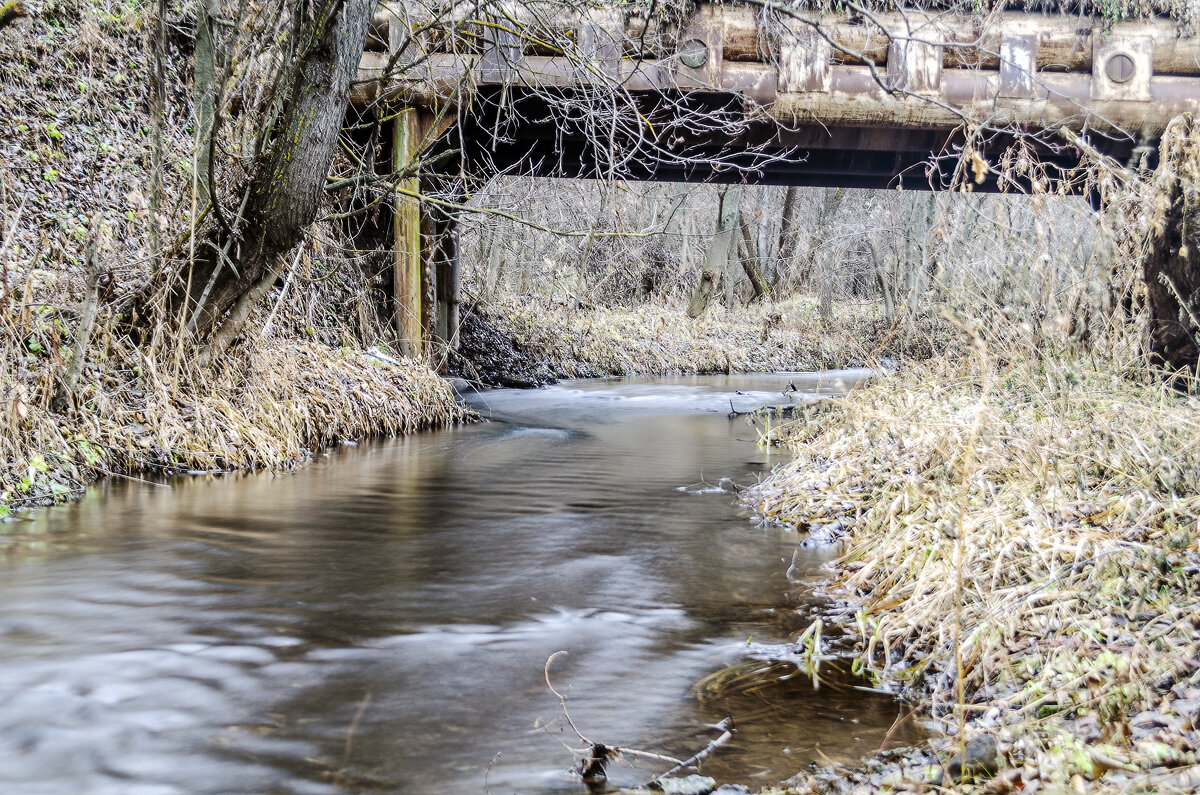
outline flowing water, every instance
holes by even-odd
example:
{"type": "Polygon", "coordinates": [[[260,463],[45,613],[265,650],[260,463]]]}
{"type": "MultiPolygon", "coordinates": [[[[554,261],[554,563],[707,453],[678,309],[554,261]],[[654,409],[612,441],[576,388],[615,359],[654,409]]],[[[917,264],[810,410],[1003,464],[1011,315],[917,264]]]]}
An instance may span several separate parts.
{"type": "MultiPolygon", "coordinates": [[[[26,793],[390,792],[395,793],[582,793],[586,788],[567,771],[581,742],[543,678],[547,660],[559,650],[549,672],[579,732],[589,740],[687,758],[717,735],[708,726],[731,715],[738,730],[703,766],[717,780],[765,785],[789,776],[820,755],[851,761],[891,742],[913,741],[919,730],[896,720],[903,708],[885,696],[869,693],[837,663],[822,665],[820,686],[786,666],[748,663],[763,644],[784,643],[806,628],[817,605],[802,585],[833,552],[802,550],[795,536],[754,525],[729,488],[751,482],[780,458],[755,446],[756,430],[725,413],[777,401],[789,377],[803,390],[842,388],[860,372],[811,376],[747,376],[573,382],[537,391],[491,391],[473,400],[493,422],[335,450],[294,474],[183,478],[165,484],[112,479],[79,502],[0,527],[15,539],[0,574],[0,791],[26,793]],[[727,665],[768,669],[769,675],[698,689],[696,683],[727,665]]],[[[640,784],[671,765],[637,759],[610,766],[611,786],[640,784]]]]}

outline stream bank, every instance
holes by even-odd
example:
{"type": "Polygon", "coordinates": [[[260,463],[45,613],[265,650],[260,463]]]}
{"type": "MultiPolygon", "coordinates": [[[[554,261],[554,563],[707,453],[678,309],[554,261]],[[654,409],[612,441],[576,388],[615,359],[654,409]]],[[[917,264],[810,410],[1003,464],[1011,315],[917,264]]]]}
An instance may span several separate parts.
{"type": "Polygon", "coordinates": [[[462,356],[450,360],[450,372],[469,381],[494,386],[528,386],[548,383],[556,379],[665,374],[722,374],[792,371],[810,372],[864,366],[895,358],[923,359],[946,349],[947,329],[925,318],[896,325],[886,320],[878,303],[840,303],[837,317],[828,325],[819,319],[816,298],[804,297],[758,303],[731,309],[713,305],[702,318],[688,318],[683,305],[653,301],[629,309],[573,304],[537,295],[505,295],[486,305],[474,304],[463,308],[462,356]]]}
{"type": "MultiPolygon", "coordinates": [[[[161,373],[152,360],[113,335],[98,343],[97,363],[87,366],[78,402],[64,413],[50,410],[53,380],[49,361],[12,345],[4,351],[13,369],[24,374],[7,398],[8,428],[0,437],[0,516],[20,508],[57,503],[80,496],[88,484],[103,476],[141,473],[178,474],[257,469],[280,471],[293,468],[310,458],[313,451],[344,440],[399,435],[430,427],[442,427],[472,418],[474,413],[458,402],[447,383],[422,364],[359,351],[334,349],[318,343],[288,342],[254,347],[212,371],[196,369],[161,373]]],[[[22,543],[16,530],[0,534],[0,550],[22,543]]]]}
{"type": "Polygon", "coordinates": [[[773,442],[796,455],[747,495],[762,519],[814,534],[837,523],[843,552],[830,566],[822,592],[841,602],[856,639],[856,668],[927,708],[944,734],[933,752],[891,753],[854,768],[803,771],[792,782],[794,792],[898,791],[954,781],[945,770],[963,745],[984,749],[977,771],[956,787],[962,791],[1183,792],[1200,788],[1200,469],[1200,403],[1127,366],[1032,355],[1022,358],[939,360],[908,368],[770,431],[773,442]]]}

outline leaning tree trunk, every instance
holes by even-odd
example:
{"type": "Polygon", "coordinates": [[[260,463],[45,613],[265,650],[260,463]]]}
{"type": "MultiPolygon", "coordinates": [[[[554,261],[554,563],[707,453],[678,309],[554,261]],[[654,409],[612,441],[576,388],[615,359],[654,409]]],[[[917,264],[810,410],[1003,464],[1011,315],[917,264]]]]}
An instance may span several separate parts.
{"type": "Polygon", "coordinates": [[[752,216],[745,212],[744,206],[739,214],[740,240],[737,251],[741,265],[752,286],[753,294],[752,301],[760,300],[769,293],[769,288],[760,266],[761,258],[761,252],[756,243],[756,235],[750,230],[753,225],[752,216]]]}
{"type": "Polygon", "coordinates": [[[250,308],[246,303],[262,294],[263,288],[279,276],[283,255],[301,240],[304,230],[316,216],[348,103],[350,84],[356,76],[376,0],[322,0],[310,9],[310,17],[300,36],[298,51],[288,73],[282,113],[265,148],[259,168],[252,178],[241,224],[234,229],[235,245],[229,246],[229,230],[217,231],[207,245],[197,247],[198,256],[191,273],[183,273],[170,292],[166,307],[172,319],[187,315],[208,359],[220,355],[238,334],[250,308]],[[228,255],[217,253],[227,247],[228,255]]]}
{"type": "Polygon", "coordinates": [[[720,191],[717,229],[710,243],[699,279],[691,295],[686,314],[692,318],[698,318],[706,311],[722,274],[726,266],[737,227],[741,192],[739,188],[724,188],[720,191]]]}
{"type": "Polygon", "coordinates": [[[1171,122],[1162,140],[1156,186],[1161,196],[1161,219],[1156,219],[1143,264],[1143,276],[1147,291],[1147,350],[1156,364],[1175,370],[1197,370],[1200,354],[1197,336],[1200,332],[1200,122],[1186,115],[1171,122]]]}

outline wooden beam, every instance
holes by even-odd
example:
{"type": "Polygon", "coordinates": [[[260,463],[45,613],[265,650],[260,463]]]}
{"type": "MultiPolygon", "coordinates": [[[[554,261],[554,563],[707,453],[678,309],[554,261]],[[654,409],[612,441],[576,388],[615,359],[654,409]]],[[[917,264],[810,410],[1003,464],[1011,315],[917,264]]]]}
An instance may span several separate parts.
{"type": "MultiPolygon", "coordinates": [[[[785,92],[779,90],[780,70],[769,64],[724,62],[715,82],[702,85],[690,72],[662,63],[648,65],[623,59],[621,87],[632,92],[671,88],[739,94],[749,101],[748,112],[790,121],[818,121],[828,125],[953,129],[966,119],[987,120],[995,124],[1011,122],[1040,126],[1088,127],[1106,130],[1120,128],[1137,134],[1160,132],[1171,119],[1184,112],[1200,113],[1200,77],[1154,75],[1149,81],[1149,99],[1120,98],[1092,99],[1092,74],[1043,72],[1036,75],[1034,90],[1029,96],[1005,96],[999,71],[967,69],[942,69],[938,91],[926,92],[936,103],[922,97],[887,94],[865,66],[834,64],[829,69],[829,91],[785,92]],[[662,75],[671,77],[664,87],[662,75]]],[[[406,94],[412,103],[455,102],[465,61],[470,69],[470,57],[440,54],[429,57],[426,82],[394,87],[388,95],[406,94]]],[[[513,85],[536,88],[573,87],[578,73],[571,59],[525,55],[513,85]]]]}
{"type": "MultiPolygon", "coordinates": [[[[394,271],[395,325],[400,351],[403,355],[415,358],[424,354],[422,330],[422,274],[420,203],[414,196],[418,191],[418,176],[414,174],[400,181],[398,188],[414,195],[397,195],[394,204],[394,271]]],[[[398,173],[416,162],[420,145],[418,110],[409,108],[396,113],[393,122],[393,170],[398,173]]]]}
{"type": "MultiPolygon", "coordinates": [[[[1090,72],[1095,40],[1133,35],[1150,37],[1156,74],[1200,74],[1200,37],[1180,37],[1177,23],[1161,18],[1110,23],[1098,18],[1012,11],[986,16],[911,9],[899,12],[872,14],[871,21],[845,13],[798,15],[779,13],[768,25],[757,8],[738,4],[718,5],[703,3],[697,18],[723,32],[723,60],[734,62],[765,62],[779,53],[775,48],[780,27],[805,36],[816,28],[838,45],[831,54],[835,63],[862,63],[861,55],[881,67],[886,64],[893,33],[909,34],[922,41],[941,43],[945,67],[999,69],[1003,36],[1032,35],[1039,41],[1037,69],[1090,72]]],[[[590,22],[588,16],[557,9],[546,11],[513,1],[497,4],[515,32],[529,31],[522,44],[526,55],[552,55],[544,46],[547,38],[573,38],[590,22]]],[[[686,37],[678,27],[628,14],[620,20],[620,41],[626,57],[658,59],[673,56],[686,37]]],[[[457,2],[447,16],[447,25],[471,18],[474,6],[457,2]]],[[[401,14],[402,2],[386,2],[380,16],[401,14]]]]}

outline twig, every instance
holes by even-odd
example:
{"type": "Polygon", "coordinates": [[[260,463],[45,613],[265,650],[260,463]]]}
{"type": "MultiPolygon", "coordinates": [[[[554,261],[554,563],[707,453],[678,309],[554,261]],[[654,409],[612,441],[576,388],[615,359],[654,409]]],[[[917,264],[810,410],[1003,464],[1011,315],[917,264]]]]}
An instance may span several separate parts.
{"type": "Polygon", "coordinates": [[[265,339],[269,336],[270,330],[275,317],[283,303],[296,271],[299,261],[304,249],[303,242],[297,249],[295,256],[275,305],[272,309],[262,329],[260,336],[265,339]]]}
{"type": "Polygon", "coordinates": [[[502,755],[502,752],[497,752],[489,764],[485,772],[484,779],[485,795],[490,795],[490,785],[488,780],[494,766],[502,755]]]}
{"type": "Polygon", "coordinates": [[[687,763],[666,755],[634,749],[594,742],[585,737],[575,725],[566,707],[566,697],[554,688],[549,677],[550,666],[557,657],[568,654],[566,650],[560,650],[551,655],[546,662],[543,674],[548,688],[559,700],[563,716],[580,741],[586,745],[589,756],[577,762],[575,769],[584,781],[603,781],[606,777],[605,766],[610,759],[621,755],[652,759],[658,761],[676,764],[675,770],[685,767],[687,763]]]}
{"type": "Polygon", "coordinates": [[[372,698],[370,692],[367,692],[359,704],[355,714],[348,728],[345,743],[343,757],[339,769],[335,775],[333,781],[335,787],[339,784],[342,774],[346,771],[352,748],[353,737],[362,718],[372,698]]]}
{"type": "Polygon", "coordinates": [[[731,718],[727,717],[712,727],[723,732],[718,737],[709,742],[707,746],[688,759],[681,762],[663,774],[655,777],[652,781],[657,781],[689,767],[698,767],[699,763],[718,748],[728,742],[732,737],[733,727],[731,718]]]}
{"type": "Polygon", "coordinates": [[[559,699],[562,712],[568,724],[582,742],[590,746],[594,745],[578,729],[570,716],[566,706],[566,697],[555,689],[552,684],[549,675],[549,669],[554,660],[560,656],[569,654],[566,650],[559,650],[552,654],[547,660],[544,669],[544,676],[547,686],[554,695],[559,699]]]}

